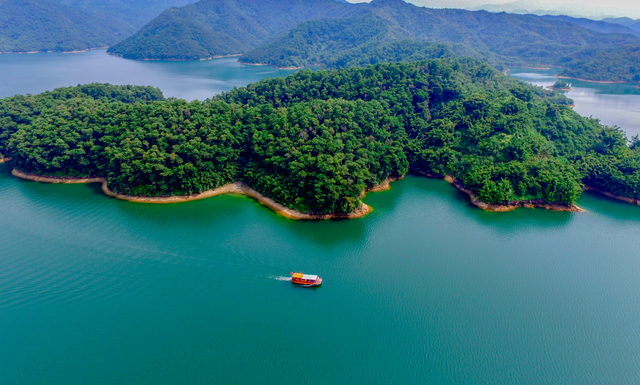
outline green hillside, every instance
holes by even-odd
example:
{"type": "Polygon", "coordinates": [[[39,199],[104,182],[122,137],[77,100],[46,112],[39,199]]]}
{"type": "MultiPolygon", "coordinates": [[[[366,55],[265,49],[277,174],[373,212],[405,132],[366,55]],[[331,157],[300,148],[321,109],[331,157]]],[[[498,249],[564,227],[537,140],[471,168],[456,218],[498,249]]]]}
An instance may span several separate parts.
{"type": "Polygon", "coordinates": [[[97,20],[89,14],[68,6],[54,3],[47,0],[1,0],[0,5],[0,52],[23,52],[48,50],[55,51],[67,51],[80,50],[93,47],[107,46],[117,41],[123,37],[119,29],[101,20],[97,20]]]}
{"type": "Polygon", "coordinates": [[[135,32],[159,15],[168,8],[183,6],[198,0],[49,0],[57,3],[67,5],[90,14],[95,17],[103,20],[109,24],[119,28],[127,33],[123,38],[135,32]]]}
{"type": "Polygon", "coordinates": [[[159,90],[146,87],[120,87],[96,84],[55,90],[38,95],[18,96],[0,100],[0,156],[13,157],[13,167],[28,173],[51,176],[105,176],[110,189],[119,193],[142,196],[165,196],[197,193],[239,180],[288,207],[311,213],[350,213],[359,206],[362,191],[411,170],[434,175],[450,175],[485,202],[500,204],[515,202],[573,204],[587,184],[624,196],[640,198],[640,147],[636,138],[630,148],[620,129],[603,126],[595,119],[584,118],[558,102],[569,103],[563,96],[514,80],[475,59],[440,59],[420,62],[388,64],[339,70],[301,71],[286,78],[269,79],[230,91],[206,102],[163,99],[159,90]]]}
{"type": "Polygon", "coordinates": [[[194,60],[213,56],[243,53],[278,34],[283,33],[298,23],[312,18],[329,17],[341,17],[362,7],[328,0],[202,0],[181,8],[168,9],[132,36],[120,42],[109,49],[109,53],[133,59],[151,59],[194,60]]]}
{"type": "Polygon", "coordinates": [[[345,19],[323,19],[304,22],[291,29],[287,35],[257,48],[243,55],[241,62],[267,64],[283,67],[314,66],[336,68],[352,65],[403,60],[416,60],[437,57],[440,51],[443,56],[462,55],[485,59],[497,68],[520,65],[554,65],[564,67],[563,75],[595,80],[628,81],[640,80],[640,63],[638,54],[640,38],[630,34],[600,33],[569,22],[552,20],[535,16],[474,12],[450,9],[440,10],[417,7],[398,0],[375,0],[369,5],[370,13],[345,19]]]}
{"type": "Polygon", "coordinates": [[[0,0],[0,52],[65,51],[83,50],[89,48],[109,46],[132,34],[145,24],[157,16],[168,7],[185,5],[194,0],[20,0],[0,0]]]}

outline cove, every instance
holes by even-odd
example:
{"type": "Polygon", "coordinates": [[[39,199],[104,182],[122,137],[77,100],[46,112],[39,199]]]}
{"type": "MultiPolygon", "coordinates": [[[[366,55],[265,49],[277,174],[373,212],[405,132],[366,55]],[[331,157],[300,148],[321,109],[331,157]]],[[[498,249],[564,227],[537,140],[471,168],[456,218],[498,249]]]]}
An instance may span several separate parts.
{"type": "Polygon", "coordinates": [[[0,97],[5,97],[28,93],[35,94],[56,88],[96,82],[120,85],[149,85],[160,88],[166,97],[175,97],[190,100],[204,100],[224,91],[269,77],[285,76],[296,71],[288,70],[281,70],[270,67],[245,66],[238,63],[238,57],[220,58],[203,61],[188,62],[162,61],[138,61],[124,59],[106,54],[105,48],[72,54],[54,53],[19,54],[0,54],[0,71],[3,75],[0,81],[0,97]]]}

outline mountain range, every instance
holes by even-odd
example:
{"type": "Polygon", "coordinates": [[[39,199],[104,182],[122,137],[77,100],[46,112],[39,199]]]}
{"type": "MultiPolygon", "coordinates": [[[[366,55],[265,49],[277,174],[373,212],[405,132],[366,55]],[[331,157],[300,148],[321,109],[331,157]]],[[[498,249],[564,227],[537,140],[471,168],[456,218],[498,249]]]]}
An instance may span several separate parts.
{"type": "Polygon", "coordinates": [[[601,81],[623,81],[640,80],[640,38],[633,29],[623,25],[549,16],[545,17],[455,9],[435,9],[420,7],[398,0],[374,0],[370,3],[346,4],[328,0],[202,0],[181,8],[169,9],[132,36],[110,48],[109,53],[133,59],[190,60],[242,53],[241,62],[253,64],[267,64],[282,67],[302,67],[306,66],[337,67],[351,63],[371,63],[411,59],[415,60],[431,58],[438,55],[462,55],[485,59],[496,67],[551,65],[565,67],[564,75],[601,81]]]}
{"type": "Polygon", "coordinates": [[[190,60],[243,53],[280,34],[284,33],[297,24],[307,20],[328,17],[337,18],[355,14],[365,9],[365,5],[355,5],[328,0],[202,0],[184,7],[168,9],[132,36],[110,48],[110,53],[127,58],[140,59],[190,60]]]}
{"type": "Polygon", "coordinates": [[[67,51],[81,50],[111,45],[125,38],[153,19],[168,7],[185,5],[195,0],[21,0],[0,0],[0,52],[67,51]]]}

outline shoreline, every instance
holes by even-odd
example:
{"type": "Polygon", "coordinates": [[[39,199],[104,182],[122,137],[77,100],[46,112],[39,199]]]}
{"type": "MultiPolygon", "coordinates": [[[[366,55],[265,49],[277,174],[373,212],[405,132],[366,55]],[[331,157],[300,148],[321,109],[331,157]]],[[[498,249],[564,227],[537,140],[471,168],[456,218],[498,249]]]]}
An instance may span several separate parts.
{"type": "Polygon", "coordinates": [[[24,173],[14,168],[11,173],[16,177],[27,180],[38,182],[60,184],[74,184],[97,183],[101,183],[101,190],[108,196],[122,200],[139,203],[164,204],[184,202],[203,199],[225,194],[239,194],[248,196],[271,209],[280,215],[289,219],[300,220],[352,219],[362,217],[373,211],[371,207],[363,203],[355,210],[351,213],[347,214],[313,214],[303,213],[280,204],[253,189],[243,182],[235,182],[210,190],[196,194],[178,196],[158,197],[140,197],[116,193],[110,190],[107,183],[106,178],[100,177],[73,178],[42,176],[24,173]]]}
{"type": "Polygon", "coordinates": [[[305,68],[304,66],[296,67],[284,67],[274,66],[269,64],[259,63],[250,63],[238,61],[238,64],[252,66],[270,66],[280,70],[297,70],[305,68]]]}
{"type": "Polygon", "coordinates": [[[144,61],[168,61],[172,62],[187,61],[206,61],[215,59],[219,58],[223,58],[241,56],[241,53],[235,54],[223,55],[219,55],[196,59],[174,59],[166,58],[168,59],[146,58],[139,59],[133,58],[126,58],[120,54],[110,52],[106,52],[106,54],[117,57],[129,60],[144,61]]]}
{"type": "Polygon", "coordinates": [[[630,82],[622,81],[601,81],[591,80],[574,77],[556,75],[554,76],[561,79],[570,79],[577,80],[585,82],[601,84],[625,84],[629,83],[630,85],[630,82]]]}
{"type": "Polygon", "coordinates": [[[12,160],[12,158],[8,157],[4,158],[0,158],[0,164],[2,164],[8,162],[12,160]]]}
{"type": "Polygon", "coordinates": [[[450,175],[446,175],[444,179],[469,196],[471,203],[477,207],[489,212],[505,212],[514,210],[521,207],[528,208],[542,208],[553,211],[580,212],[586,212],[575,204],[570,205],[556,204],[533,201],[515,201],[500,205],[498,204],[489,204],[477,198],[473,192],[465,187],[459,180],[455,179],[450,175]]]}
{"type": "Polygon", "coordinates": [[[109,46],[103,46],[99,47],[92,47],[80,50],[68,51],[57,51],[51,50],[29,51],[8,51],[0,52],[0,54],[25,54],[48,53],[81,53],[86,52],[90,50],[93,50],[109,48],[109,46]]]}
{"type": "Polygon", "coordinates": [[[626,197],[622,196],[618,196],[614,194],[600,189],[592,186],[585,185],[585,191],[589,191],[597,193],[608,197],[614,199],[626,202],[632,204],[640,206],[640,202],[638,199],[634,198],[626,197]]]}
{"type": "Polygon", "coordinates": [[[423,172],[416,170],[411,170],[419,174],[430,178],[439,179],[443,179],[461,191],[468,195],[472,204],[485,211],[492,212],[505,212],[514,210],[518,208],[542,208],[553,211],[578,212],[587,212],[574,204],[570,205],[554,204],[537,201],[514,201],[507,204],[490,204],[480,200],[472,191],[468,189],[458,180],[449,175],[442,176],[423,172]]]}

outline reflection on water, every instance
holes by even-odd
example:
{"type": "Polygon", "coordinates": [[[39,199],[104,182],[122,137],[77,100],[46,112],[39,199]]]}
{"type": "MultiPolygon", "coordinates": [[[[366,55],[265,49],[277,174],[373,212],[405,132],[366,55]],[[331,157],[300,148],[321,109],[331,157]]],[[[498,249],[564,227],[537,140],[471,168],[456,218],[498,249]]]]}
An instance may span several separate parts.
{"type": "MultiPolygon", "coordinates": [[[[620,126],[627,134],[628,138],[640,134],[640,89],[635,88],[635,84],[605,84],[586,82],[573,79],[567,79],[572,85],[573,90],[564,93],[575,102],[575,111],[584,116],[598,118],[603,124],[620,126]]],[[[558,79],[554,76],[559,69],[536,70],[521,68],[514,68],[509,71],[510,76],[533,84],[545,87],[553,84],[558,79]]]]}

